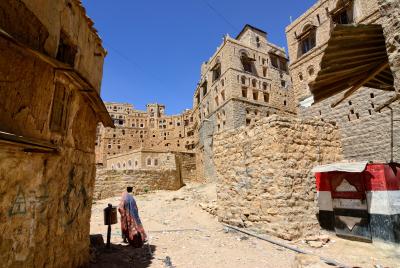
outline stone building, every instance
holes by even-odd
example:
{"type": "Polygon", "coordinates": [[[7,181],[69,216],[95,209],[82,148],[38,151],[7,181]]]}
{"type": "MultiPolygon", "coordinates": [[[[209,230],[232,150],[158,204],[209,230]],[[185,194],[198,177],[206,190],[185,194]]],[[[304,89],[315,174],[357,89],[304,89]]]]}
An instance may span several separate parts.
{"type": "Polygon", "coordinates": [[[169,116],[165,114],[165,106],[161,104],[148,104],[145,111],[134,109],[133,105],[125,103],[117,103],[107,102],[106,107],[115,124],[116,128],[107,128],[99,125],[97,132],[96,151],[96,163],[104,166],[106,158],[115,155],[140,149],[168,151],[193,151],[196,139],[196,134],[193,127],[194,123],[191,110],[185,110],[182,114],[169,116]]]}
{"type": "Polygon", "coordinates": [[[320,228],[316,215],[318,211],[315,204],[316,194],[316,186],[314,176],[311,170],[314,166],[339,161],[343,158],[338,127],[326,122],[318,120],[303,120],[292,117],[274,115],[268,118],[264,118],[251,127],[242,127],[218,133],[214,138],[213,152],[217,177],[217,200],[219,220],[237,226],[254,228],[285,239],[290,240],[317,234],[320,228]]]}
{"type": "Polygon", "coordinates": [[[96,199],[101,199],[118,195],[128,186],[133,186],[136,194],[156,190],[177,190],[182,187],[185,183],[199,180],[196,165],[196,153],[148,150],[141,149],[111,156],[107,158],[107,169],[99,169],[97,172],[94,197],[96,199]]]}
{"type": "MultiPolygon", "coordinates": [[[[337,95],[310,106],[313,100],[309,84],[314,81],[321,69],[321,61],[326,50],[333,30],[335,26],[358,25],[380,25],[388,20],[380,12],[378,0],[319,0],[308,10],[286,28],[286,32],[291,63],[289,67],[292,77],[296,103],[300,103],[297,109],[299,116],[309,118],[318,118],[331,121],[336,121],[340,126],[345,158],[353,160],[366,160],[378,162],[400,161],[400,126],[398,122],[400,118],[399,105],[391,105],[389,109],[375,110],[393,96],[393,77],[389,69],[379,74],[374,81],[370,82],[332,109],[331,104],[336,104],[343,96],[337,95]],[[389,91],[374,89],[374,83],[384,83],[389,91]],[[392,118],[390,109],[394,109],[392,118]],[[393,131],[390,129],[393,122],[393,131]],[[391,142],[392,138],[394,142],[392,147],[391,142]]],[[[359,73],[355,75],[343,69],[338,81],[352,75],[354,79],[363,74],[373,73],[361,67],[362,58],[350,58],[354,53],[343,54],[339,56],[349,57],[347,66],[353,64],[353,68],[358,68],[359,73]]],[[[369,55],[369,60],[379,59],[380,51],[369,55]]],[[[372,47],[381,41],[379,40],[370,40],[368,44],[372,47]]],[[[343,46],[350,40],[342,38],[343,46]]],[[[332,64],[331,68],[336,67],[332,64]]]]}
{"type": "Polygon", "coordinates": [[[0,261],[2,267],[81,267],[89,262],[89,225],[95,175],[95,140],[97,123],[101,122],[106,126],[114,126],[99,95],[102,75],[103,62],[106,52],[92,22],[86,15],[80,1],[76,0],[1,0],[0,5],[0,187],[0,261]]]}
{"type": "Polygon", "coordinates": [[[267,38],[267,33],[247,24],[235,39],[225,35],[223,42],[211,58],[201,66],[201,78],[195,91],[193,103],[193,115],[195,119],[195,126],[199,133],[199,142],[196,146],[203,159],[205,178],[212,181],[215,176],[212,160],[212,138],[214,134],[224,130],[237,128],[241,126],[252,125],[263,117],[267,117],[273,114],[293,114],[295,110],[291,81],[288,71],[288,60],[284,49],[269,42],[267,38]]]}

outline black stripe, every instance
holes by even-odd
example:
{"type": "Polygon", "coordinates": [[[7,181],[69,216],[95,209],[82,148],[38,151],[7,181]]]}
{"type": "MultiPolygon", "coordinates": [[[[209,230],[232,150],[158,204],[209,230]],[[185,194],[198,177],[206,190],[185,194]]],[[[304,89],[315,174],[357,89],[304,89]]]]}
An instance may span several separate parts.
{"type": "Polygon", "coordinates": [[[373,239],[386,241],[394,243],[400,244],[400,214],[392,215],[370,214],[370,222],[372,234],[373,239]]]}
{"type": "Polygon", "coordinates": [[[369,215],[367,210],[351,209],[344,209],[334,208],[333,211],[334,211],[334,215],[339,216],[345,216],[359,218],[368,218],[368,214],[369,215]]]}

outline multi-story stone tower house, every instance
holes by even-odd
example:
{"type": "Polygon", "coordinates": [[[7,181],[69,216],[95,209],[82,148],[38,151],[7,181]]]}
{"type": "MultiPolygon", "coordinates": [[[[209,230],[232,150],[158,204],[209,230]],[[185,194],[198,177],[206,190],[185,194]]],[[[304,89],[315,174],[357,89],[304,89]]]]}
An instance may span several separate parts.
{"type": "Polygon", "coordinates": [[[204,163],[205,177],[211,180],[214,175],[212,160],[212,135],[216,132],[253,124],[261,118],[274,114],[289,114],[295,111],[291,81],[288,71],[288,59],[284,49],[267,41],[267,33],[250,25],[246,25],[236,38],[225,36],[221,45],[210,59],[201,65],[201,77],[194,95],[193,106],[193,114],[198,123],[199,139],[198,147],[203,157],[204,163]]]}
{"type": "MultiPolygon", "coordinates": [[[[315,79],[320,69],[320,64],[333,28],[339,24],[382,24],[383,20],[379,9],[378,0],[319,0],[306,12],[287,27],[286,31],[289,53],[291,61],[289,68],[291,73],[296,102],[299,103],[298,114],[304,117],[317,117],[325,120],[336,121],[340,127],[345,158],[356,160],[366,160],[382,162],[391,161],[391,136],[391,123],[393,122],[393,132],[394,142],[393,146],[394,160],[400,161],[400,146],[399,142],[400,132],[398,121],[400,113],[398,105],[391,105],[394,112],[394,117],[392,122],[390,109],[385,109],[380,112],[375,112],[375,108],[379,106],[390,98],[394,93],[375,89],[363,87],[345,101],[331,109],[331,104],[341,97],[341,94],[325,100],[317,104],[310,106],[313,101],[308,85],[315,79]]],[[[380,75],[379,79],[384,82],[394,79],[380,75]]]]}
{"type": "Polygon", "coordinates": [[[181,114],[169,116],[165,114],[165,105],[155,103],[146,105],[146,111],[134,109],[133,105],[125,103],[121,103],[107,102],[106,107],[114,122],[116,129],[108,128],[99,125],[97,130],[96,153],[96,164],[106,164],[105,158],[134,150],[142,149],[164,151],[191,151],[195,145],[196,136],[193,127],[194,121],[192,115],[191,110],[186,110],[181,114]]]}

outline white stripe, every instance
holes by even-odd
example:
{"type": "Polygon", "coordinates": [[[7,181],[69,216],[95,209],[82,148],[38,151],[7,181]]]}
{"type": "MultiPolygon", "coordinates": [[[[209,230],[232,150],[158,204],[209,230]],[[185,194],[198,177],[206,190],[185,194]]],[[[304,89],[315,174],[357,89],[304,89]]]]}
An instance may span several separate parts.
{"type": "Polygon", "coordinates": [[[367,204],[366,200],[354,199],[335,199],[337,198],[333,199],[333,204],[334,208],[349,209],[367,210],[367,204]]]}
{"type": "Polygon", "coordinates": [[[367,193],[368,211],[371,215],[372,214],[391,215],[400,214],[400,191],[372,191],[367,193]]]}
{"type": "Polygon", "coordinates": [[[317,194],[318,204],[319,210],[332,211],[333,211],[332,200],[330,191],[318,191],[317,194]]]}

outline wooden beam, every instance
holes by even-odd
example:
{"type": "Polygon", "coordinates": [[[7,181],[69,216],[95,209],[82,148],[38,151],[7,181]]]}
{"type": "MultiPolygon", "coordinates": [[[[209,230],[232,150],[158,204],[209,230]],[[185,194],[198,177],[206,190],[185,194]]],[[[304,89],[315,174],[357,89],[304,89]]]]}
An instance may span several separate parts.
{"type": "Polygon", "coordinates": [[[400,100],[400,94],[395,94],[394,96],[381,105],[379,107],[375,108],[375,112],[379,112],[384,108],[388,106],[394,102],[398,100],[400,100]]]}
{"type": "Polygon", "coordinates": [[[348,91],[344,93],[344,96],[332,104],[331,107],[333,108],[340,104],[340,103],[346,99],[350,96],[360,88],[366,83],[371,80],[378,74],[390,65],[389,64],[386,60],[385,62],[381,63],[375,68],[371,71],[371,72],[367,77],[362,79],[357,83],[351,87],[348,91]]]}

